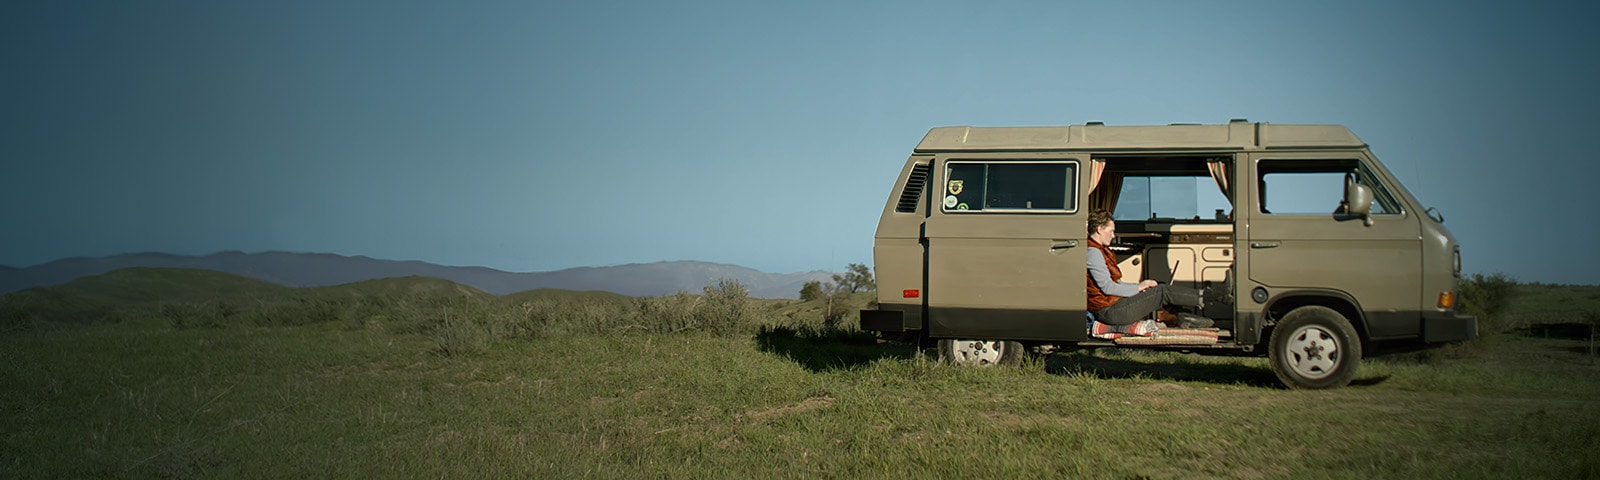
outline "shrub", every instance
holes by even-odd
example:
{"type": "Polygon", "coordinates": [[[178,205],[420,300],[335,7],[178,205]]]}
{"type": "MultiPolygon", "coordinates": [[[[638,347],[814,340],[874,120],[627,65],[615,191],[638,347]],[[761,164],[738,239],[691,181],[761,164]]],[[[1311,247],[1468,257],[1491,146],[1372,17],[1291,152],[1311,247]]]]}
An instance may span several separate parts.
{"type": "Polygon", "coordinates": [[[699,299],[682,290],[670,296],[640,298],[635,300],[637,327],[645,332],[655,334],[673,333],[693,329],[698,325],[694,312],[699,299]]]}
{"type": "Polygon", "coordinates": [[[164,303],[159,306],[158,310],[161,317],[171,322],[173,328],[180,329],[194,328],[199,327],[202,322],[200,318],[201,315],[197,308],[187,304],[171,303],[164,303]]]}
{"type": "Polygon", "coordinates": [[[1461,308],[1463,312],[1478,316],[1480,334],[1499,333],[1512,327],[1506,316],[1502,315],[1516,293],[1517,282],[1504,274],[1499,272],[1488,275],[1473,274],[1460,284],[1461,292],[1461,308]]]}
{"type": "Polygon", "coordinates": [[[297,326],[329,322],[338,320],[344,306],[335,300],[300,298],[289,301],[282,301],[261,304],[249,311],[249,317],[256,326],[297,326]]]}
{"type": "Polygon", "coordinates": [[[530,302],[522,304],[520,331],[532,331],[541,334],[672,334],[689,331],[702,331],[719,335],[749,333],[756,317],[745,287],[733,280],[721,280],[717,284],[705,287],[703,296],[696,296],[683,291],[668,296],[636,298],[627,303],[600,302],[577,300],[530,302]]]}
{"type": "MultiPolygon", "coordinates": [[[[172,322],[173,328],[178,329],[205,328],[215,328],[230,324],[233,319],[241,314],[241,310],[235,305],[225,302],[209,302],[207,303],[162,303],[157,309],[159,315],[172,322]]],[[[110,317],[117,321],[126,320],[121,317],[110,317]]]]}
{"type": "Polygon", "coordinates": [[[483,314],[493,322],[505,324],[493,330],[497,337],[532,338],[562,334],[612,334],[645,327],[637,323],[638,307],[614,303],[567,299],[543,299],[526,302],[509,309],[490,308],[483,314]]]}
{"type": "Polygon", "coordinates": [[[824,295],[821,281],[807,281],[799,292],[800,300],[805,301],[812,301],[820,298],[824,295]]]}
{"type": "Polygon", "coordinates": [[[488,323],[488,329],[495,338],[541,338],[550,333],[550,327],[557,317],[558,303],[553,301],[532,301],[519,304],[505,314],[495,315],[488,323]]]}
{"type": "Polygon", "coordinates": [[[828,301],[823,314],[824,326],[831,328],[837,328],[844,320],[848,316],[858,308],[852,303],[853,297],[850,291],[840,288],[836,288],[833,292],[828,295],[828,301]]]}
{"type": "Polygon", "coordinates": [[[564,315],[563,319],[567,326],[566,331],[572,333],[610,334],[624,329],[630,316],[624,309],[615,307],[609,304],[577,301],[562,302],[564,315]]]}
{"type": "Polygon", "coordinates": [[[341,311],[341,318],[356,325],[368,328],[389,328],[382,324],[389,319],[391,313],[398,302],[390,297],[376,296],[363,296],[351,302],[345,302],[341,311]]]}
{"type": "Polygon", "coordinates": [[[750,317],[748,292],[744,286],[733,280],[725,279],[719,281],[716,285],[704,287],[705,297],[703,302],[694,309],[694,317],[698,327],[713,334],[724,335],[736,334],[744,330],[750,317]]]}
{"type": "Polygon", "coordinates": [[[446,311],[441,324],[434,332],[434,339],[435,351],[447,357],[458,357],[481,353],[487,349],[490,339],[486,331],[470,319],[457,313],[446,311]]]}

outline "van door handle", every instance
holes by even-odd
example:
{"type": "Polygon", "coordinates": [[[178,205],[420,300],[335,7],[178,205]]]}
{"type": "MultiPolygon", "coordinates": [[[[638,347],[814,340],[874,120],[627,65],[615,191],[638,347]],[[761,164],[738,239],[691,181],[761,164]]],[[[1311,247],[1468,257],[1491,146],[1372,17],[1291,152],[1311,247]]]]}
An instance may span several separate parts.
{"type": "Polygon", "coordinates": [[[1052,252],[1064,249],[1076,247],[1078,244],[1078,240],[1069,240],[1062,242],[1053,244],[1050,249],[1052,252]]]}
{"type": "Polygon", "coordinates": [[[1249,247],[1259,249],[1274,248],[1280,246],[1281,243],[1278,241],[1262,241],[1260,242],[1252,242],[1249,247]]]}

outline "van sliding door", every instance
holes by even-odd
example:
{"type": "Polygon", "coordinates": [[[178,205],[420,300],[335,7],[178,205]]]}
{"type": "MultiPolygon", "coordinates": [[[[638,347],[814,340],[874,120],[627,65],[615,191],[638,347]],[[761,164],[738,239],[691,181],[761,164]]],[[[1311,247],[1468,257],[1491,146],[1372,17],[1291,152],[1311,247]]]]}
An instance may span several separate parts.
{"type": "Polygon", "coordinates": [[[973,155],[937,158],[934,170],[933,207],[926,223],[928,332],[932,337],[1010,340],[1081,340],[1085,338],[1086,217],[1080,196],[1085,159],[1055,155],[973,155]]]}

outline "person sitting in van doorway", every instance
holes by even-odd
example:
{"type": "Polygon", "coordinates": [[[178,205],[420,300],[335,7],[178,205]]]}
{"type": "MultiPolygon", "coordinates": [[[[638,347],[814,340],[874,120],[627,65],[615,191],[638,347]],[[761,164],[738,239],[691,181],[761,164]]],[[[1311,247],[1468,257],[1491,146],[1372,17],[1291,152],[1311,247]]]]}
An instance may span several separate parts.
{"type": "MultiPolygon", "coordinates": [[[[1088,308],[1100,323],[1117,326],[1129,325],[1145,319],[1158,310],[1168,306],[1187,307],[1198,311],[1203,304],[1199,292],[1179,289],[1148,279],[1136,284],[1121,281],[1122,275],[1113,252],[1107,247],[1115,236],[1115,223],[1110,213],[1104,210],[1093,210],[1088,217],[1088,244],[1094,248],[1088,252],[1088,308]]],[[[1206,328],[1214,324],[1210,319],[1189,313],[1177,313],[1180,328],[1206,328]]]]}

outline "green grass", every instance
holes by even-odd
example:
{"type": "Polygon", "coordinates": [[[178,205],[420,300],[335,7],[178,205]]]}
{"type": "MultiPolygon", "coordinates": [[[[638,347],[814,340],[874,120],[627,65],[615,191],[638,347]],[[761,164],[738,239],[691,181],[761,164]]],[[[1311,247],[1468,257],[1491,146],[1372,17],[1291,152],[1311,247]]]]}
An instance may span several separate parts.
{"type": "Polygon", "coordinates": [[[1506,316],[1512,329],[1528,330],[1543,325],[1580,324],[1596,323],[1595,315],[1600,314],[1600,286],[1566,286],[1525,284],[1516,286],[1516,294],[1508,303],[1506,316]]]}
{"type": "MultiPolygon", "coordinates": [[[[162,314],[11,330],[0,335],[0,467],[11,477],[613,478],[1008,477],[1081,478],[1592,478],[1600,475],[1600,360],[1586,350],[1588,340],[1521,329],[1442,349],[1367,359],[1351,387],[1325,391],[1296,391],[1280,388],[1264,359],[1107,349],[1032,357],[1019,367],[980,369],[947,366],[906,345],[881,343],[850,327],[824,327],[816,303],[746,300],[736,328],[694,328],[705,315],[727,315],[738,296],[726,292],[590,303],[580,298],[531,298],[517,305],[467,294],[427,297],[400,283],[384,293],[312,301],[338,308],[335,314],[316,322],[250,320],[251,308],[205,325],[185,325],[162,314]],[[461,328],[478,329],[464,349],[441,348],[441,340],[461,328]]],[[[1519,299],[1506,310],[1511,315],[1546,315],[1573,302],[1519,299]]],[[[1593,287],[1558,287],[1586,295],[1593,287]]]]}
{"type": "Polygon", "coordinates": [[[375,279],[334,286],[304,289],[312,296],[334,299],[372,297],[386,297],[467,298],[485,300],[494,299],[496,296],[471,287],[446,280],[428,277],[410,276],[375,279]]]}
{"type": "Polygon", "coordinates": [[[542,288],[504,295],[500,297],[500,302],[511,305],[518,305],[531,302],[552,301],[579,301],[591,303],[602,303],[623,304],[631,302],[634,298],[612,292],[602,291],[577,291],[549,288],[542,288]]]}
{"type": "Polygon", "coordinates": [[[857,358],[828,367],[791,357],[796,348],[773,348],[758,339],[708,335],[576,336],[499,342],[481,354],[457,359],[432,353],[426,338],[330,325],[176,330],[157,324],[124,323],[15,335],[0,339],[3,416],[0,467],[19,476],[539,477],[972,476],[1214,477],[1271,478],[1300,475],[1364,478],[1526,477],[1565,478],[1600,475],[1592,449],[1600,443],[1597,367],[1553,340],[1517,338],[1454,360],[1369,360],[1355,386],[1331,391],[1286,391],[1264,381],[1272,375],[1260,359],[1208,358],[1166,353],[1098,351],[1035,359],[1020,368],[972,369],[947,366],[903,347],[851,346],[857,358]],[[1532,352],[1543,363],[1521,363],[1532,352]]]}

